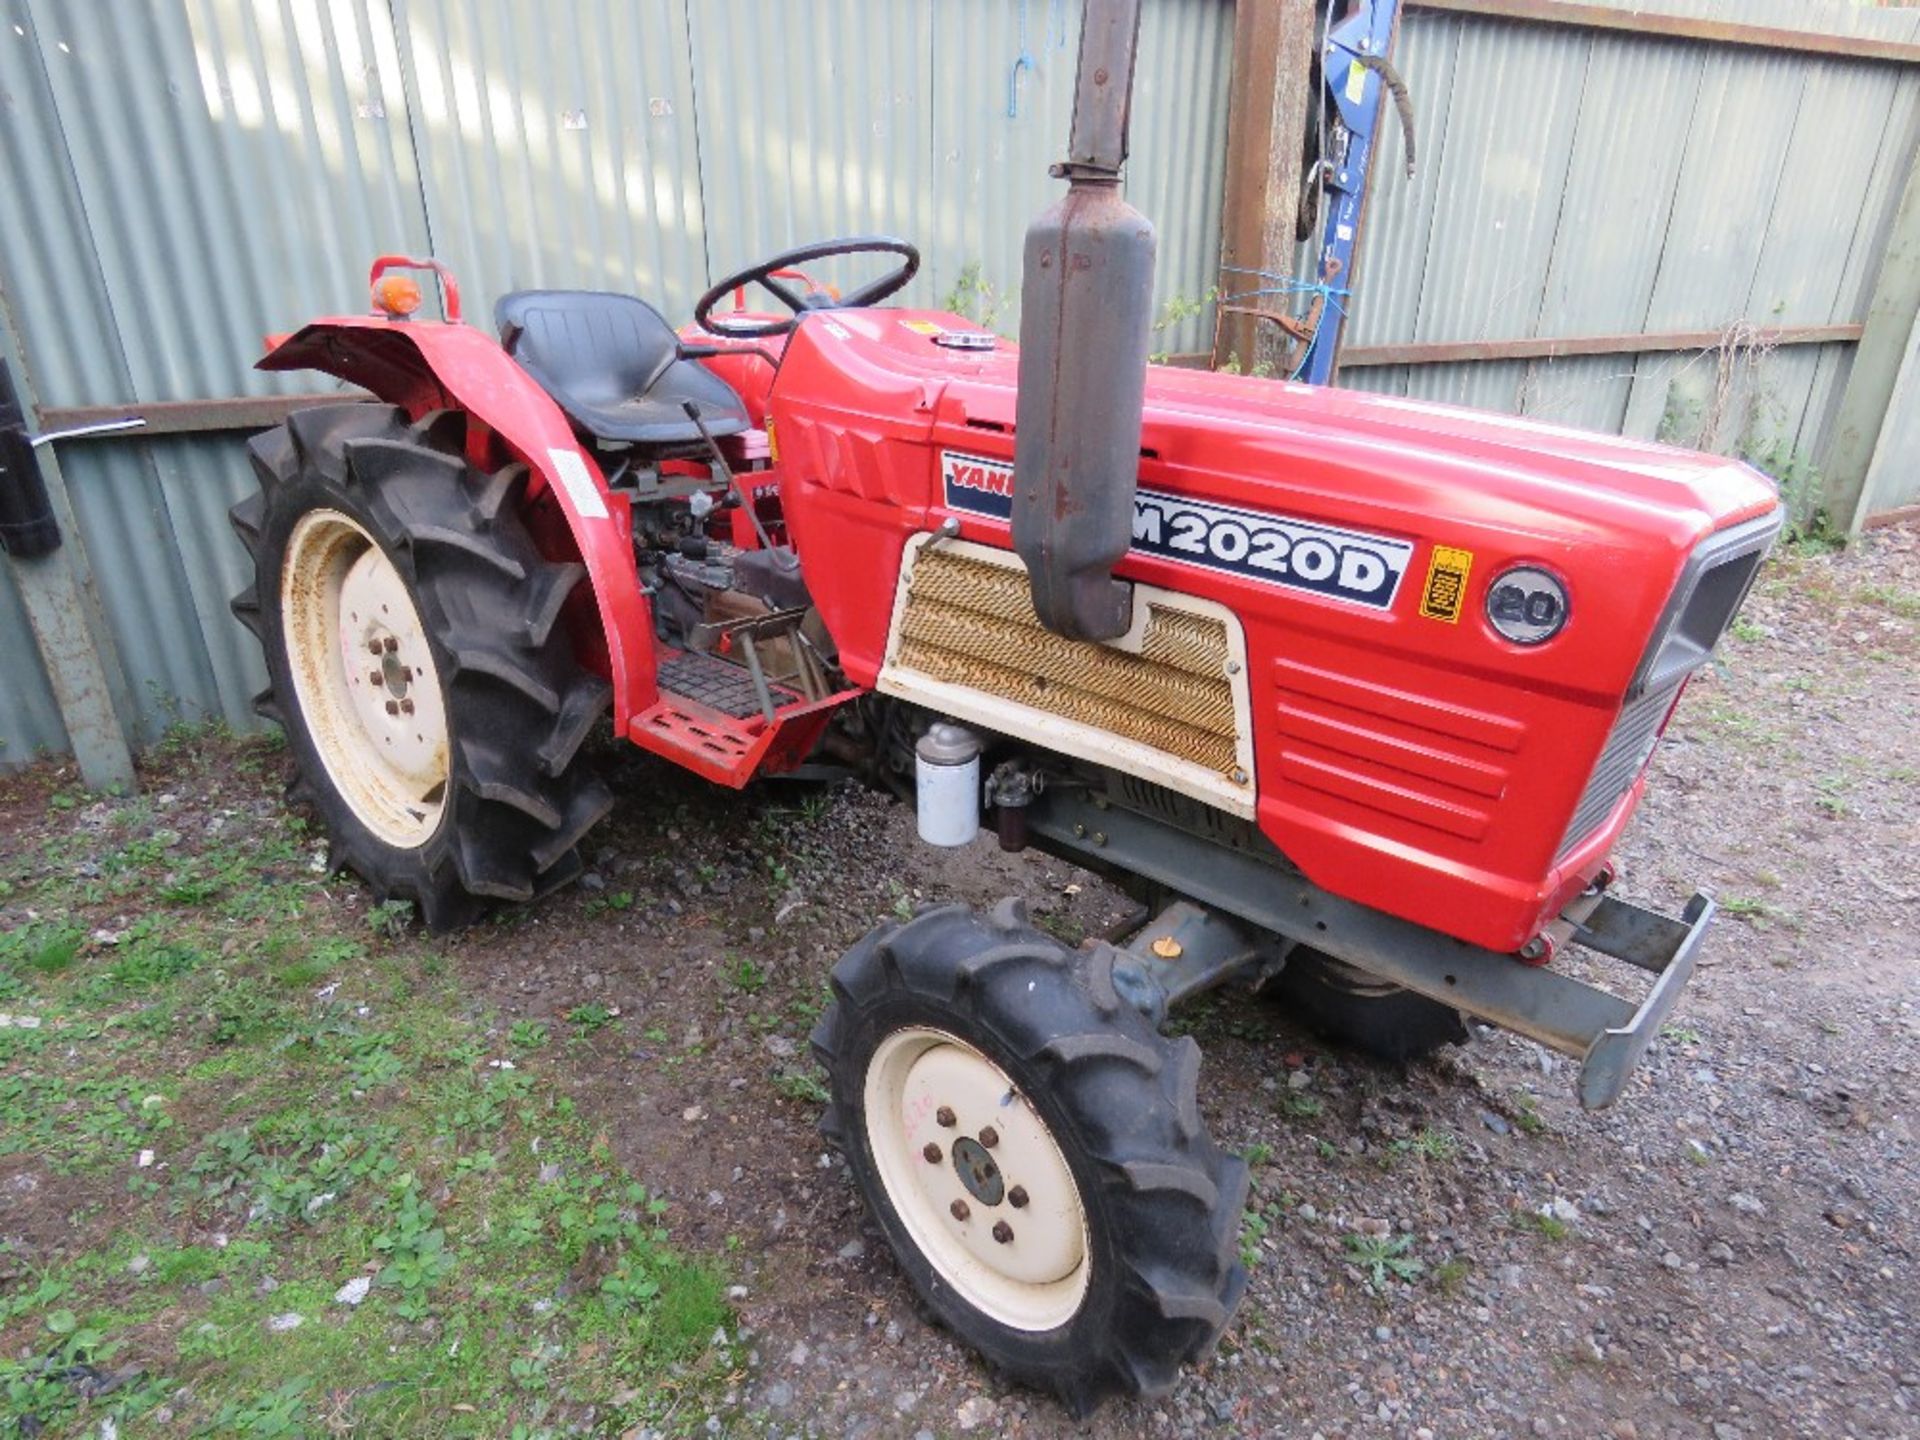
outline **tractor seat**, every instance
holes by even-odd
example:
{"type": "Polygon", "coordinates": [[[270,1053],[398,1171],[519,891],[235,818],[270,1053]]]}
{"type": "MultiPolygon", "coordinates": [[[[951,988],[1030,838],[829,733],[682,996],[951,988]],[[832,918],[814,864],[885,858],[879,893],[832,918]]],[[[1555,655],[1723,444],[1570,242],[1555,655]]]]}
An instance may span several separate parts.
{"type": "Polygon", "coordinates": [[[705,368],[680,356],[680,339],[659,312],[637,297],[607,292],[546,290],[513,292],[500,298],[494,312],[503,347],[550,395],[576,426],[601,441],[666,449],[700,444],[701,432],[684,411],[684,402],[695,401],[712,436],[732,435],[750,428],[749,417],[736,391],[705,368]]]}

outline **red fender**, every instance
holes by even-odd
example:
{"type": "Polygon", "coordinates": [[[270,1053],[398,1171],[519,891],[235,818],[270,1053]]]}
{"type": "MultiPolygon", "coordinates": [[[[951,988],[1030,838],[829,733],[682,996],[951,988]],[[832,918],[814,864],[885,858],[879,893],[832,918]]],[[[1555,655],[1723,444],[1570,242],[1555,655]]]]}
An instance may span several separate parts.
{"type": "Polygon", "coordinates": [[[433,409],[454,408],[470,414],[531,470],[529,499],[550,489],[588,574],[606,644],[616,735],[626,736],[632,718],[657,700],[650,605],[640,590],[631,545],[630,507],[627,498],[610,491],[592,455],[581,447],[558,404],[486,333],[467,324],[408,320],[369,315],[316,320],[273,346],[257,367],[264,370],[318,370],[363,387],[416,418],[433,409]]]}

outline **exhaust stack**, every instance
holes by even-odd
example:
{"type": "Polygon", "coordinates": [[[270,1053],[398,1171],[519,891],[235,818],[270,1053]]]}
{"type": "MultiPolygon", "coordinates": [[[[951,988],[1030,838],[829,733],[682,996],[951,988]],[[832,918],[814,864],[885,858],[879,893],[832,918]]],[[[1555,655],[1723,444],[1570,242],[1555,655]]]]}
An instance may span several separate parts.
{"type": "Polygon", "coordinates": [[[1015,548],[1028,569],[1035,611],[1046,628],[1074,640],[1105,640],[1124,634],[1131,624],[1131,587],[1111,573],[1130,546],[1151,325],[1155,240],[1152,225],[1120,195],[1142,0],[1087,0],[1083,19],[1068,160],[1051,171],[1069,182],[1068,193],[1034,220],[1025,240],[1012,528],[1015,548]]]}

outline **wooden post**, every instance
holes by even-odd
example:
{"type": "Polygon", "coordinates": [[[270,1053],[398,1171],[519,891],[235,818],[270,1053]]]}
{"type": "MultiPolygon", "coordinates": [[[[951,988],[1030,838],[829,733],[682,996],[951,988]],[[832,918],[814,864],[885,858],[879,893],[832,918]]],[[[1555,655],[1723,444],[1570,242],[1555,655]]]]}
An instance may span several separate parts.
{"type": "Polygon", "coordinates": [[[1920,158],[1915,158],[1893,224],[1858,346],[1821,465],[1824,509],[1831,523],[1850,534],[1859,532],[1873,498],[1868,483],[1887,417],[1894,402],[1920,308],[1920,158]]]}
{"type": "MultiPolygon", "coordinates": [[[[1258,277],[1234,273],[1230,266],[1288,275],[1294,263],[1301,160],[1311,97],[1311,62],[1318,35],[1315,0],[1237,0],[1228,123],[1228,148],[1223,209],[1220,289],[1222,297],[1259,287],[1258,277]]],[[[1242,316],[1225,316],[1219,327],[1212,361],[1217,368],[1236,356],[1243,369],[1278,352],[1276,327],[1242,316]]],[[[1287,309],[1280,297],[1264,297],[1252,303],[1279,313],[1287,309]]]]}

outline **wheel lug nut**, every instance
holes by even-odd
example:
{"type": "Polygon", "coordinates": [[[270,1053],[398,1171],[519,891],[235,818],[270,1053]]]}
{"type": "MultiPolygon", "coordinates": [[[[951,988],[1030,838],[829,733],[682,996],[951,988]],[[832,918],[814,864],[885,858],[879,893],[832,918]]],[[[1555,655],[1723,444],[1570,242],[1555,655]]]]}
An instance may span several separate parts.
{"type": "Polygon", "coordinates": [[[377,656],[383,653],[383,646],[378,638],[369,639],[368,648],[370,653],[377,656]]]}
{"type": "Polygon", "coordinates": [[[995,1223],[992,1231],[993,1237],[998,1243],[1004,1244],[1011,1243],[1014,1238],[1014,1232],[1008,1223],[1003,1220],[995,1223]]]}
{"type": "Polygon", "coordinates": [[[413,672],[411,667],[402,666],[400,670],[400,677],[403,682],[410,682],[413,678],[413,672]]]}
{"type": "Polygon", "coordinates": [[[410,699],[403,699],[399,703],[401,713],[405,715],[412,715],[415,711],[415,703],[410,699]]]}
{"type": "Polygon", "coordinates": [[[929,1141],[923,1148],[923,1154],[926,1161],[931,1164],[938,1164],[943,1157],[943,1153],[939,1145],[929,1141]]]}
{"type": "Polygon", "coordinates": [[[398,642],[396,637],[390,636],[386,636],[384,642],[384,649],[386,653],[395,653],[398,649],[398,642]]]}
{"type": "Polygon", "coordinates": [[[940,1106],[936,1113],[936,1123],[943,1128],[953,1128],[957,1123],[955,1113],[950,1107],[940,1106]]]}
{"type": "Polygon", "coordinates": [[[981,1145],[986,1148],[991,1149],[997,1145],[999,1138],[996,1130],[991,1125],[980,1129],[978,1138],[981,1145]]]}
{"type": "Polygon", "coordinates": [[[385,704],[385,711],[390,717],[399,714],[399,707],[398,702],[389,699],[385,704]]]}
{"type": "Polygon", "coordinates": [[[369,683],[373,685],[378,686],[382,684],[384,680],[382,672],[378,670],[374,670],[369,673],[369,683]]]}
{"type": "Polygon", "coordinates": [[[964,1222],[970,1217],[970,1208],[964,1200],[956,1199],[950,1204],[950,1212],[955,1220],[964,1222]]]}
{"type": "Polygon", "coordinates": [[[1023,1208],[1027,1205],[1029,1197],[1023,1186],[1016,1185],[1008,1192],[1007,1199],[1009,1204],[1015,1208],[1023,1208]]]}

